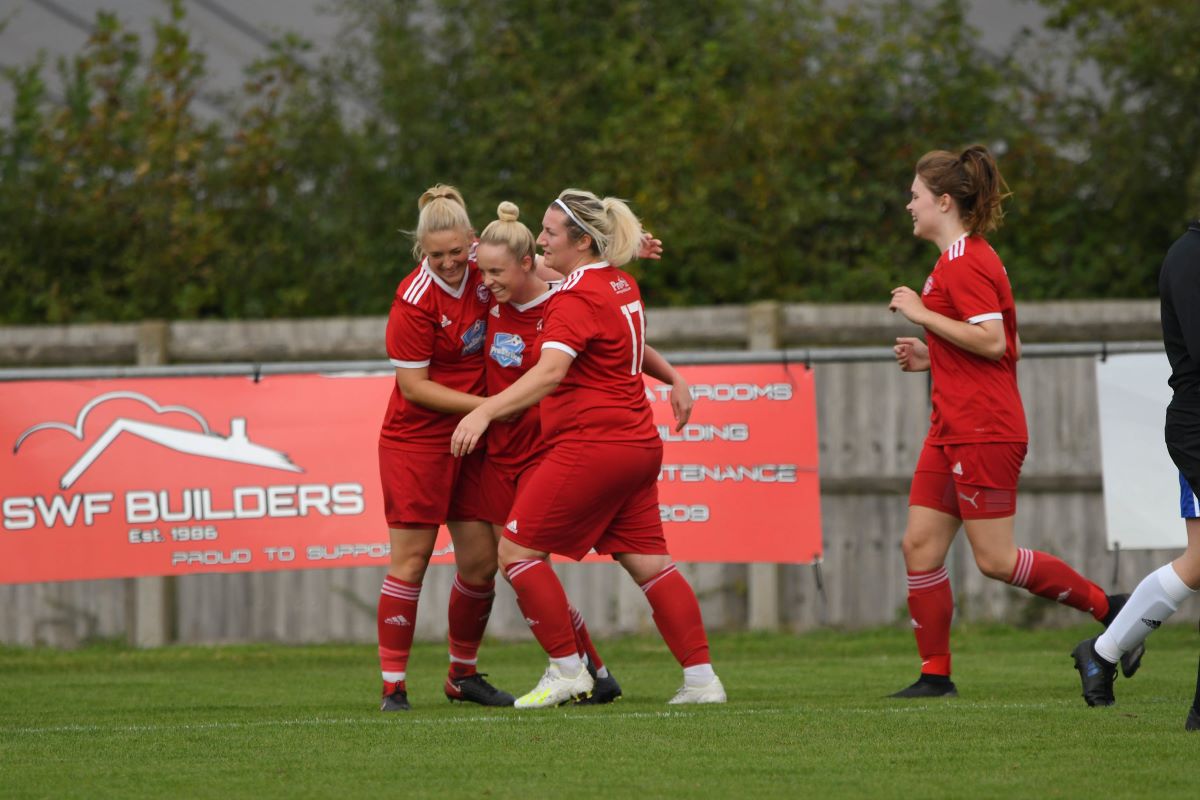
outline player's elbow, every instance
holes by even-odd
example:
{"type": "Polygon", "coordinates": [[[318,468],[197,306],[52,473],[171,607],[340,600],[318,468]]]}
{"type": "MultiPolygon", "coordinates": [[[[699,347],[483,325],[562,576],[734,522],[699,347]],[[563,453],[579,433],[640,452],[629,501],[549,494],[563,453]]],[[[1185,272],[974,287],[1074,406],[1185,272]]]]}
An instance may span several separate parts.
{"type": "Polygon", "coordinates": [[[1002,333],[1000,336],[987,338],[979,354],[986,359],[997,362],[1003,359],[1007,350],[1007,339],[1002,333]]]}
{"type": "Polygon", "coordinates": [[[421,381],[397,381],[397,385],[402,396],[406,402],[420,404],[423,396],[421,381]]]}
{"type": "Polygon", "coordinates": [[[565,364],[561,364],[557,363],[548,364],[543,374],[543,381],[551,391],[556,388],[566,376],[570,365],[569,362],[565,364]]]}

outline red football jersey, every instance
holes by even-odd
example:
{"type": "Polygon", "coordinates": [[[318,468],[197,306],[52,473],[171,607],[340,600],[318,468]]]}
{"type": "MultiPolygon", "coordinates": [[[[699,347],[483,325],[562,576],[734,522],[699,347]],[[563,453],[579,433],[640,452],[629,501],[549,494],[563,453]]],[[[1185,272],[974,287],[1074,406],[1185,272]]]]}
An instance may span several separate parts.
{"type": "MultiPolygon", "coordinates": [[[[536,362],[539,354],[545,313],[555,288],[524,304],[492,303],[487,322],[486,357],[486,379],[488,395],[494,396],[515,382],[536,362]]],[[[539,454],[545,448],[541,431],[539,405],[534,405],[515,420],[508,422],[497,420],[490,425],[487,434],[488,459],[508,465],[522,463],[539,454]]]]}
{"type": "Polygon", "coordinates": [[[977,324],[991,319],[1002,320],[1007,344],[1005,353],[998,362],[970,353],[927,330],[932,380],[932,416],[927,441],[933,444],[993,442],[1026,442],[1028,438],[1025,416],[1016,378],[1016,349],[1017,325],[1014,300],[1007,274],[997,254],[982,237],[965,235],[953,243],[940,257],[922,290],[922,299],[927,308],[952,319],[977,324]]]}
{"type": "Polygon", "coordinates": [[[542,430],[548,445],[560,441],[611,441],[660,446],[641,372],[645,343],[645,316],[639,288],[632,276],[604,262],[577,267],[550,299],[544,323],[542,350],[554,348],[573,356],[573,364],[556,390],[541,401],[542,430]]]}
{"type": "MultiPolygon", "coordinates": [[[[487,312],[492,298],[474,261],[469,262],[467,273],[458,289],[452,289],[428,268],[424,261],[398,285],[389,317],[386,334],[388,356],[393,366],[406,368],[427,367],[429,379],[449,388],[482,396],[485,388],[483,356],[487,312]]],[[[448,451],[450,438],[461,416],[429,410],[406,400],[394,384],[381,431],[381,445],[448,451]]]]}

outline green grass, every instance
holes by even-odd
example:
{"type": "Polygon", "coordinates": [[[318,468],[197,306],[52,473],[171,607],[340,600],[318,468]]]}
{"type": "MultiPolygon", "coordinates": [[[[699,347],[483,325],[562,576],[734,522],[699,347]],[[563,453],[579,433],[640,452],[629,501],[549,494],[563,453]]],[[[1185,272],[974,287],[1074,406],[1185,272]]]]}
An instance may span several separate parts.
{"type": "MultiPolygon", "coordinates": [[[[826,631],[803,635],[714,635],[712,649],[731,700],[727,706],[674,708],[664,705],[679,683],[678,668],[657,639],[631,638],[599,643],[627,696],[613,706],[524,712],[448,704],[440,693],[446,658],[442,646],[419,645],[410,664],[412,713],[384,715],[376,710],[378,687],[374,647],[356,645],[180,647],[141,651],[103,644],[76,651],[0,649],[0,797],[469,797],[473,798],[686,797],[1194,797],[1200,736],[1182,732],[1196,677],[1197,635],[1190,626],[1168,626],[1153,635],[1143,671],[1132,681],[1118,680],[1116,708],[1084,707],[1067,651],[1092,629],[1036,631],[961,626],[955,629],[957,700],[907,702],[882,699],[915,677],[916,661],[911,635],[901,629],[854,633],[826,631]]],[[[486,644],[481,661],[495,683],[518,694],[534,685],[545,662],[535,644],[486,644]]]]}

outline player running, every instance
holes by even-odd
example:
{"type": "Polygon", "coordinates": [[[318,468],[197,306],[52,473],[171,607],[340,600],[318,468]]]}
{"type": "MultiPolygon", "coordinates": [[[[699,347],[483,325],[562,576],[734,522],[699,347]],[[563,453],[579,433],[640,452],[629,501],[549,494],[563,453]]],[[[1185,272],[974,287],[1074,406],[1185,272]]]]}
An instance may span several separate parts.
{"type": "Polygon", "coordinates": [[[449,601],[449,672],[443,689],[448,698],[493,706],[512,705],[513,695],[496,689],[476,670],[477,653],[493,603],[497,559],[496,540],[477,503],[482,451],[462,460],[448,455],[449,439],[461,415],[478,405],[485,388],[483,351],[490,296],[473,258],[474,233],[461,194],[451,186],[436,185],[421,195],[414,250],[419,265],[399,284],[386,327],[387,350],[396,375],[379,440],[379,465],[392,555],[378,604],[377,621],[383,692],[381,711],[409,711],[405,675],[414,632],[421,585],[433,550],[439,526],[445,522],[451,533],[457,570],[449,601]]]}
{"type": "MultiPolygon", "coordinates": [[[[1051,554],[1015,546],[1013,537],[1019,474],[1029,437],[1015,373],[1020,347],[1013,295],[1005,268],[983,235],[999,226],[1007,187],[989,150],[973,145],[959,153],[932,151],[918,161],[907,208],[912,217],[914,236],[934,242],[942,253],[919,294],[905,285],[893,289],[889,308],[925,328],[927,343],[912,337],[899,337],[893,351],[902,371],[931,371],[931,425],[910,488],[908,521],[902,544],[908,580],[908,603],[922,667],[918,681],[891,696],[901,698],[952,697],[958,695],[951,677],[950,629],[954,600],[944,561],[959,528],[964,526],[976,563],[984,575],[1088,613],[1107,627],[1128,596],[1111,596],[1051,554]]],[[[1126,674],[1131,676],[1140,663],[1140,649],[1123,662],[1126,674]]]]}
{"type": "MultiPolygon", "coordinates": [[[[1179,470],[1181,495],[1181,515],[1185,520],[1188,547],[1183,555],[1144,577],[1104,634],[1079,643],[1072,654],[1082,682],[1083,696],[1089,706],[1106,706],[1115,703],[1113,689],[1117,662],[1140,647],[1147,636],[1173,614],[1181,604],[1200,589],[1200,475],[1200,221],[1196,222],[1170,247],[1160,271],[1159,284],[1163,340],[1172,372],[1169,382],[1174,394],[1166,414],[1165,438],[1169,454],[1179,470]]],[[[1186,731],[1200,730],[1200,670],[1198,666],[1196,694],[1185,724],[1186,731]]]]}
{"type": "Polygon", "coordinates": [[[591,550],[613,556],[644,590],[660,633],[684,670],[684,683],[670,703],[724,703],[727,695],[712,667],[707,638],[695,594],[668,554],[657,503],[657,481],[663,446],[651,416],[642,376],[646,321],[637,282],[618,267],[632,259],[642,236],[641,224],[622,201],[568,188],[547,208],[538,240],[547,266],[569,275],[547,304],[538,362],[508,388],[484,402],[460,422],[450,444],[455,455],[469,457],[492,422],[542,402],[539,414],[548,451],[518,494],[500,543],[500,561],[535,636],[551,660],[538,686],[515,702],[519,708],[548,707],[587,695],[594,685],[576,648],[567,598],[547,559],[552,551],[578,560],[591,550]]]}

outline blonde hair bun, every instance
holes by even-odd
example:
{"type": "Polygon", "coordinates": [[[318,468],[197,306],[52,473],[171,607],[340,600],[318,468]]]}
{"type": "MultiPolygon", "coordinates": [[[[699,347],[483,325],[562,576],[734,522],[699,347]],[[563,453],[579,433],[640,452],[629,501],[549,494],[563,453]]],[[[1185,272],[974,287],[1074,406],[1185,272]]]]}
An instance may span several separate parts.
{"type": "Polygon", "coordinates": [[[504,222],[516,222],[519,218],[519,210],[518,206],[510,201],[502,201],[497,208],[497,216],[499,221],[504,222]]]}

